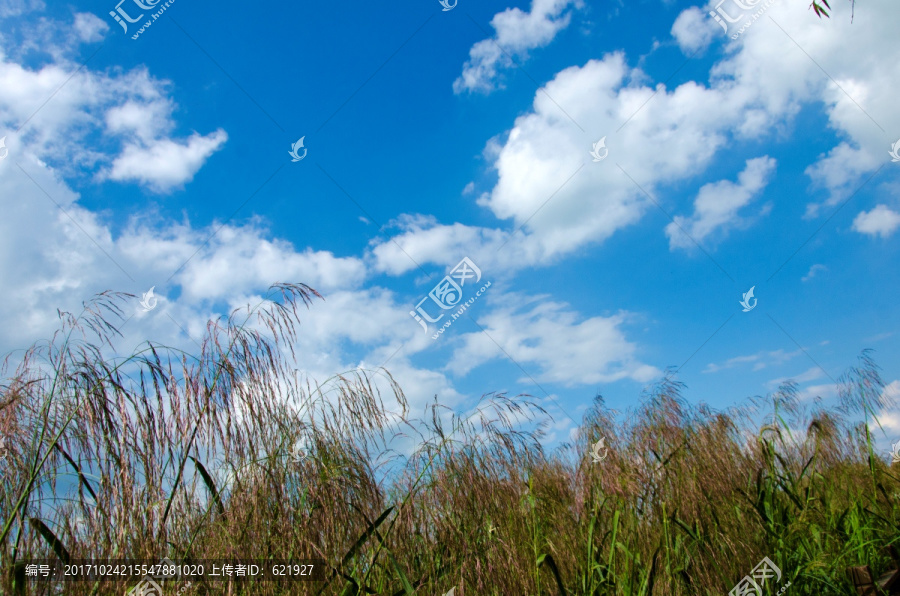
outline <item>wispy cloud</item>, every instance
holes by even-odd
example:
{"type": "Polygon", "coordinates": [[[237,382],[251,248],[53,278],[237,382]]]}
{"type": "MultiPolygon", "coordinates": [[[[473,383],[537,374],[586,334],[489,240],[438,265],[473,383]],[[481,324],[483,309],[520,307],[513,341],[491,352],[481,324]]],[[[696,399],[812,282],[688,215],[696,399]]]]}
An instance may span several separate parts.
{"type": "Polygon", "coordinates": [[[805,383],[816,380],[824,376],[824,372],[818,367],[814,366],[797,375],[772,379],[766,382],[766,386],[772,389],[775,389],[787,381],[791,380],[799,384],[805,383]]]}
{"type": "Polygon", "coordinates": [[[713,373],[751,363],[753,364],[752,371],[761,370],[768,367],[783,364],[803,353],[802,350],[797,350],[790,353],[780,349],[773,351],[762,351],[755,354],[735,357],[727,360],[721,364],[709,363],[703,371],[705,373],[713,373]]]}
{"type": "Polygon", "coordinates": [[[826,266],[822,264],[813,264],[806,275],[802,277],[801,281],[806,282],[814,278],[818,272],[824,272],[828,270],[826,266]]]}
{"type": "Polygon", "coordinates": [[[729,229],[746,224],[739,214],[741,209],[750,203],[767,185],[776,167],[776,161],[768,156],[747,160],[745,169],[739,174],[737,183],[725,180],[703,185],[694,201],[694,213],[691,217],[675,216],[674,221],[666,226],[665,231],[670,243],[670,249],[689,249],[695,246],[694,242],[702,242],[714,235],[722,238],[729,229]]]}
{"type": "Polygon", "coordinates": [[[454,82],[453,87],[455,93],[479,91],[487,93],[501,86],[497,80],[499,70],[513,66],[513,59],[524,60],[529,50],[548,45],[559,31],[567,27],[570,23],[571,13],[563,14],[569,6],[581,7],[582,0],[533,0],[530,12],[524,12],[518,8],[509,8],[495,15],[490,23],[496,32],[492,38],[478,42],[470,49],[468,61],[464,65],[462,75],[454,82]]]}

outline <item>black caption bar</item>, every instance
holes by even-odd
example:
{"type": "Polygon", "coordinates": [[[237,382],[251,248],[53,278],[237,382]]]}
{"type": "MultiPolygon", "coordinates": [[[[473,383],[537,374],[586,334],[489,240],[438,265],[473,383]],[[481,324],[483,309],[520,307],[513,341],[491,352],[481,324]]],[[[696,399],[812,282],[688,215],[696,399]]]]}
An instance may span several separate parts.
{"type": "Polygon", "coordinates": [[[82,559],[66,562],[56,559],[41,559],[21,562],[25,569],[25,578],[37,581],[125,581],[139,579],[150,589],[164,581],[217,581],[240,580],[265,581],[324,581],[326,577],[326,561],[321,559],[285,560],[260,560],[226,559],[183,561],[179,560],[95,559],[82,559]]]}

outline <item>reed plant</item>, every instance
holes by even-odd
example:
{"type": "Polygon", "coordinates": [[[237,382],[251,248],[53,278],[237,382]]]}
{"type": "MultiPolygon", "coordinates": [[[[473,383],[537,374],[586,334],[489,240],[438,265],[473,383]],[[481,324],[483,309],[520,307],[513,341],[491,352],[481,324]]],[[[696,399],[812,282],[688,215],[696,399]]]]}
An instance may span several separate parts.
{"type": "Polygon", "coordinates": [[[0,390],[0,433],[4,440],[0,494],[0,590],[5,594],[124,595],[134,582],[39,583],[25,577],[25,562],[38,559],[323,559],[327,568],[325,581],[291,583],[165,582],[166,593],[249,595],[301,594],[468,595],[669,595],[727,594],[766,556],[783,575],[760,586],[765,594],[834,595],[854,593],[845,570],[850,566],[870,565],[877,574],[891,566],[888,548],[900,539],[900,483],[896,466],[875,449],[878,413],[893,406],[870,351],[839,380],[840,399],[830,407],[800,397],[793,383],[724,411],[687,403],[684,387],[668,374],[629,413],[615,413],[596,395],[573,441],[548,452],[543,446],[548,415],[532,397],[488,393],[466,414],[452,413],[435,397],[422,412],[411,412],[406,396],[387,370],[352,370],[317,384],[296,372],[303,355],[294,353],[303,313],[320,295],[303,284],[278,284],[261,303],[209,322],[197,354],[146,343],[128,357],[114,356],[128,294],[101,293],[77,316],[60,312],[60,329],[49,341],[36,344],[5,369],[0,390]],[[603,437],[609,449],[601,462],[591,461],[590,446],[603,437]]]}

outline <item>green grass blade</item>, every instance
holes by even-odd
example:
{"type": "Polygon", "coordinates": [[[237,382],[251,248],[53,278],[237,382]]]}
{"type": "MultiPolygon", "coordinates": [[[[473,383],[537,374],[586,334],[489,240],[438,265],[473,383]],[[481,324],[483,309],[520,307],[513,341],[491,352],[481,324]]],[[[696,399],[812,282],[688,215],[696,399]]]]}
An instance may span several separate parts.
{"type": "MultiPolygon", "coordinates": [[[[390,514],[394,510],[394,506],[391,506],[382,513],[375,521],[371,523],[355,543],[351,547],[344,556],[341,561],[342,568],[356,553],[361,547],[371,536],[390,514]]],[[[332,576],[327,580],[317,594],[322,594],[336,575],[341,572],[337,569],[333,568],[332,576]]]]}
{"type": "Polygon", "coordinates": [[[407,596],[415,594],[415,590],[405,573],[402,570],[398,564],[392,552],[388,549],[385,549],[391,561],[394,568],[399,576],[402,585],[405,593],[407,596]]]}
{"type": "Polygon", "coordinates": [[[68,564],[70,560],[70,554],[61,541],[56,536],[49,527],[44,524],[39,518],[30,518],[30,522],[34,528],[38,531],[56,554],[63,562],[68,564]]]}
{"type": "Polygon", "coordinates": [[[78,465],[70,455],[57,443],[54,446],[63,456],[78,475],[80,481],[85,487],[96,503],[98,500],[97,496],[78,465]]]}
{"type": "Polygon", "coordinates": [[[202,464],[197,459],[192,456],[188,456],[194,463],[210,493],[219,510],[220,515],[224,516],[225,512],[224,507],[221,501],[219,493],[211,476],[202,464]]]}
{"type": "Polygon", "coordinates": [[[551,554],[546,553],[539,556],[537,560],[537,566],[540,568],[546,563],[553,575],[557,586],[558,587],[560,596],[566,596],[566,592],[563,583],[559,570],[551,554]]]}

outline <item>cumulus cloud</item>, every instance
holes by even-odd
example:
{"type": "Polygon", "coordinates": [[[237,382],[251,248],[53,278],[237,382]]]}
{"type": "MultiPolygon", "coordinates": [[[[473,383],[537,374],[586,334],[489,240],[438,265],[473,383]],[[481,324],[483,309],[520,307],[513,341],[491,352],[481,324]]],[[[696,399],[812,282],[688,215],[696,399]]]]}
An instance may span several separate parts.
{"type": "Polygon", "coordinates": [[[665,232],[670,241],[670,249],[695,247],[694,242],[701,243],[716,232],[721,236],[729,229],[741,225],[742,220],[738,212],[753,200],[768,183],[776,166],[776,161],[767,156],[748,160],[745,169],[739,174],[737,183],[725,180],[707,184],[701,188],[694,202],[694,213],[691,217],[675,216],[674,221],[666,226],[665,232]]]}
{"type": "Polygon", "coordinates": [[[391,226],[398,228],[402,231],[388,240],[374,240],[370,252],[374,270],[392,275],[399,275],[418,268],[425,263],[453,266],[463,257],[468,256],[481,266],[489,268],[499,261],[497,251],[509,235],[502,231],[461,224],[439,224],[433,216],[406,214],[391,222],[391,226]]]}
{"type": "Polygon", "coordinates": [[[852,225],[852,229],[860,233],[872,236],[876,236],[887,237],[894,233],[900,225],[900,214],[881,203],[869,211],[861,211],[854,220],[852,225]]]}
{"type": "Polygon", "coordinates": [[[212,299],[232,293],[252,292],[275,282],[303,282],[318,290],[328,292],[356,287],[365,279],[366,271],[362,261],[352,257],[338,257],[327,251],[315,251],[308,248],[301,252],[284,240],[267,240],[264,228],[248,225],[239,227],[227,226],[221,228],[212,224],[217,231],[206,249],[187,263],[179,279],[186,296],[195,299],[212,299]]]}
{"type": "MultiPolygon", "coordinates": [[[[516,119],[507,132],[486,142],[484,156],[497,172],[497,182],[475,200],[507,225],[500,229],[428,223],[407,226],[401,235],[372,249],[379,269],[400,274],[426,262],[445,264],[466,254],[515,269],[550,262],[587,245],[602,243],[619,230],[638,223],[655,202],[677,213],[668,190],[678,183],[704,174],[723,149],[740,150],[741,144],[759,141],[795,125],[794,116],[805,106],[823,110],[835,132],[842,137],[832,149],[810,161],[807,171],[813,192],[826,194],[809,201],[808,216],[820,216],[819,207],[832,205],[857,187],[887,156],[885,144],[871,118],[887,129],[900,129],[900,116],[894,111],[890,80],[900,79],[900,62],[876,59],[894,35],[889,26],[875,14],[900,14],[900,5],[883,2],[864,17],[857,15],[856,23],[810,20],[805,7],[777,2],[766,11],[805,51],[767,19],[759,21],[735,42],[722,35],[727,51],[711,68],[708,84],[689,81],[672,88],[648,84],[646,74],[630,66],[620,51],[562,70],[535,94],[532,109],[516,119]],[[588,154],[593,143],[605,135],[610,154],[602,163],[592,163],[588,154]],[[837,82],[822,74],[823,67],[837,82]]],[[[739,218],[715,229],[724,232],[731,224],[752,225],[755,220],[739,218]]],[[[758,162],[758,174],[768,173],[767,162],[758,162]]],[[[713,218],[698,220],[699,232],[713,218]]],[[[738,217],[732,210],[720,215],[738,217]]]]}
{"type": "Polygon", "coordinates": [[[684,53],[691,54],[705,49],[710,45],[718,31],[718,27],[708,15],[696,7],[692,7],[679,14],[671,29],[671,33],[684,53]]]}
{"type": "Polygon", "coordinates": [[[118,321],[124,335],[115,345],[126,351],[148,340],[196,353],[208,320],[236,308],[258,304],[269,285],[278,282],[306,283],[325,295],[307,311],[300,310],[302,325],[296,346],[304,378],[321,381],[357,366],[374,369],[386,363],[417,411],[436,394],[448,405],[462,404],[463,398],[445,373],[411,365],[408,357],[434,345],[423,341],[403,297],[380,287],[361,288],[368,272],[361,258],[339,256],[307,247],[298,249],[286,241],[271,237],[265,226],[255,219],[243,225],[220,225],[215,222],[199,227],[162,220],[146,214],[133,217],[118,234],[100,217],[79,204],[80,198],[53,170],[35,157],[24,154],[15,158],[27,175],[8,159],[0,162],[0,210],[8,216],[0,219],[0,282],[12,307],[0,312],[0,323],[6,331],[0,341],[0,355],[29,345],[37,338],[48,338],[57,327],[56,308],[78,314],[86,298],[109,289],[129,291],[138,297],[124,304],[126,322],[118,321]],[[142,312],[137,301],[152,285],[159,300],[156,310],[142,312]]]}
{"type": "Polygon", "coordinates": [[[113,134],[132,135],[145,142],[150,142],[157,137],[166,133],[174,126],[171,117],[174,106],[172,102],[159,95],[141,100],[129,100],[109,108],[105,114],[105,120],[107,131],[113,134]]]}
{"type": "Polygon", "coordinates": [[[478,42],[470,49],[468,61],[464,65],[462,75],[454,82],[453,87],[455,93],[478,91],[489,92],[497,88],[498,69],[512,67],[511,56],[517,59],[525,59],[529,50],[545,46],[551,42],[559,31],[567,27],[570,23],[571,13],[563,14],[569,6],[581,7],[581,0],[533,0],[530,12],[524,12],[518,8],[508,8],[504,11],[496,14],[490,22],[496,33],[492,38],[478,42]]]}
{"type": "MultiPolygon", "coordinates": [[[[175,104],[167,95],[169,83],[152,77],[144,66],[125,72],[101,72],[83,68],[76,60],[59,54],[40,67],[30,68],[0,52],[0,86],[6,90],[0,97],[0,119],[9,129],[22,131],[9,137],[10,145],[25,140],[29,152],[45,161],[66,177],[80,177],[91,171],[98,180],[137,182],[156,192],[164,192],[188,183],[211,155],[225,144],[228,135],[221,129],[206,135],[196,134],[184,139],[171,137],[175,104]],[[95,135],[100,122],[106,123],[101,138],[88,139],[88,135],[95,135]]],[[[82,39],[94,40],[106,25],[93,16],[78,13],[75,17],[75,29],[82,39]]]]}
{"type": "Polygon", "coordinates": [[[601,243],[618,230],[637,222],[652,203],[644,192],[654,194],[658,182],[671,182],[699,171],[726,141],[722,120],[737,120],[719,92],[709,91],[691,82],[667,94],[662,86],[656,90],[636,83],[644,74],[628,68],[621,52],[562,71],[545,86],[546,94],[537,93],[532,112],[518,118],[493,163],[499,178],[494,188],[477,202],[528,233],[534,259],[545,261],[589,243],[601,243]],[[592,143],[605,135],[610,157],[595,164],[588,159],[592,143]],[[581,133],[546,96],[555,98],[575,121],[583,123],[592,136],[581,133]],[[617,134],[609,134],[634,113],[635,117],[617,134]]]}
{"type": "MultiPolygon", "coordinates": [[[[706,173],[717,153],[791,125],[792,116],[806,104],[821,106],[841,141],[808,169],[811,180],[832,200],[880,162],[869,157],[884,154],[884,140],[857,102],[886,129],[900,128],[890,90],[900,71],[893,61],[874,59],[893,43],[898,5],[880,0],[851,27],[837,19],[823,23],[810,19],[804,5],[780,2],[770,12],[840,85],[836,85],[776,26],[764,19],[729,47],[705,82],[686,82],[673,88],[648,83],[646,74],[629,66],[623,53],[613,53],[561,71],[536,95],[531,109],[485,147],[485,155],[497,172],[497,183],[477,201],[506,224],[502,230],[440,222],[431,216],[399,216],[400,235],[374,242],[364,257],[345,257],[273,240],[258,223],[225,226],[204,245],[217,226],[134,225],[119,236],[78,203],[78,196],[64,181],[53,155],[75,155],[79,166],[94,164],[111,179],[139,182],[158,192],[188,182],[228,137],[223,131],[172,139],[172,105],[162,83],[142,69],[105,75],[86,68],[61,87],[78,63],[55,63],[32,69],[0,59],[0,118],[7,123],[23,123],[52,92],[61,90],[29,123],[25,136],[8,140],[23,156],[18,161],[65,212],[24,176],[14,177],[10,159],[0,165],[0,204],[6,214],[0,241],[6,243],[0,277],[10,304],[23,305],[0,316],[14,332],[5,341],[45,335],[56,307],[75,309],[86,294],[127,283],[138,292],[156,284],[167,311],[135,319],[132,339],[145,339],[151,331],[179,333],[163,314],[169,314],[192,335],[199,335],[215,303],[240,304],[277,280],[304,281],[328,293],[303,322],[310,371],[325,375],[363,361],[376,366],[391,358],[392,371],[400,367],[418,394],[453,392],[448,376],[506,356],[483,333],[459,334],[449,368],[442,372],[413,367],[407,358],[428,346],[403,299],[382,288],[360,288],[369,273],[400,275],[427,263],[449,266],[469,255],[492,277],[490,266],[504,262],[520,268],[544,263],[591,243],[599,243],[639,220],[652,204],[648,195],[665,204],[678,200],[667,192],[675,184],[706,173]],[[117,146],[85,150],[80,130],[98,132],[117,146]],[[587,152],[599,137],[606,136],[611,158],[593,164],[587,152]],[[158,283],[187,261],[170,288],[158,283]],[[346,344],[362,347],[363,359],[349,356],[346,344]],[[583,134],[558,106],[588,130],[583,134]],[[845,160],[849,174],[833,171],[845,160]]],[[[518,296],[519,309],[507,308],[499,283],[473,314],[497,342],[536,379],[569,384],[651,379],[657,370],[640,359],[638,346],[626,336],[628,313],[602,317],[583,317],[566,305],[518,296]]],[[[570,2],[535,1],[529,14],[513,8],[495,17],[496,41],[518,56],[549,41],[568,24],[570,2]]],[[[493,89],[505,59],[482,46],[471,55],[458,90],[493,89]]],[[[723,212],[701,206],[700,189],[690,223],[699,230],[724,230],[739,213],[730,203],[723,212]]],[[[761,369],[796,356],[778,351],[741,357],[708,367],[708,372],[747,364],[761,369]]],[[[680,17],[672,33],[683,48],[702,47],[705,36],[685,31],[697,14],[680,17]]],[[[756,168],[732,185],[743,192],[764,178],[767,157],[756,168]]]]}
{"type": "MultiPolygon", "coordinates": [[[[501,306],[483,315],[476,315],[478,325],[486,330],[464,335],[446,367],[455,374],[462,375],[484,363],[509,358],[522,367],[537,381],[555,382],[568,386],[614,381],[627,378],[645,383],[661,374],[659,369],[641,362],[637,355],[637,346],[626,339],[623,328],[631,316],[624,312],[608,317],[599,316],[581,320],[578,315],[562,303],[514,295],[502,296],[502,304],[524,304],[522,308],[501,306]]],[[[496,304],[500,300],[496,295],[491,297],[496,304]]],[[[520,381],[529,382],[527,376],[520,381]]]]}
{"type": "Polygon", "coordinates": [[[220,129],[215,132],[205,136],[194,134],[182,143],[169,139],[160,139],[147,144],[128,144],[121,154],[115,158],[109,170],[101,174],[101,178],[119,181],[132,181],[144,184],[155,192],[164,193],[191,181],[196,173],[206,162],[211,155],[220,149],[227,139],[227,135],[224,130],[220,129]]]}
{"type": "MultiPolygon", "coordinates": [[[[518,118],[506,135],[488,143],[484,153],[497,171],[497,184],[477,202],[527,236],[520,253],[542,264],[586,245],[603,242],[614,233],[639,221],[654,202],[665,204],[673,200],[665,194],[674,184],[704,173],[723,148],[760,140],[795,125],[794,116],[806,105],[824,110],[830,126],[843,138],[830,151],[811,162],[807,170],[814,191],[825,191],[826,197],[810,201],[809,214],[817,217],[820,205],[832,205],[857,187],[887,157],[883,138],[873,119],[884,129],[900,129],[890,81],[900,78],[900,62],[878,59],[894,35],[883,16],[900,12],[900,5],[882,1],[862,22],[811,21],[805,7],[785,2],[768,7],[767,12],[781,27],[764,18],[734,42],[724,37],[727,53],[712,66],[708,84],[689,81],[671,89],[662,84],[648,86],[646,74],[627,65],[624,54],[616,53],[562,70],[535,95],[532,110],[518,118]],[[593,142],[605,135],[610,157],[595,164],[587,156],[593,142]],[[572,120],[588,131],[584,134],[572,120]]],[[[682,24],[698,17],[692,12],[682,24]]]]}

